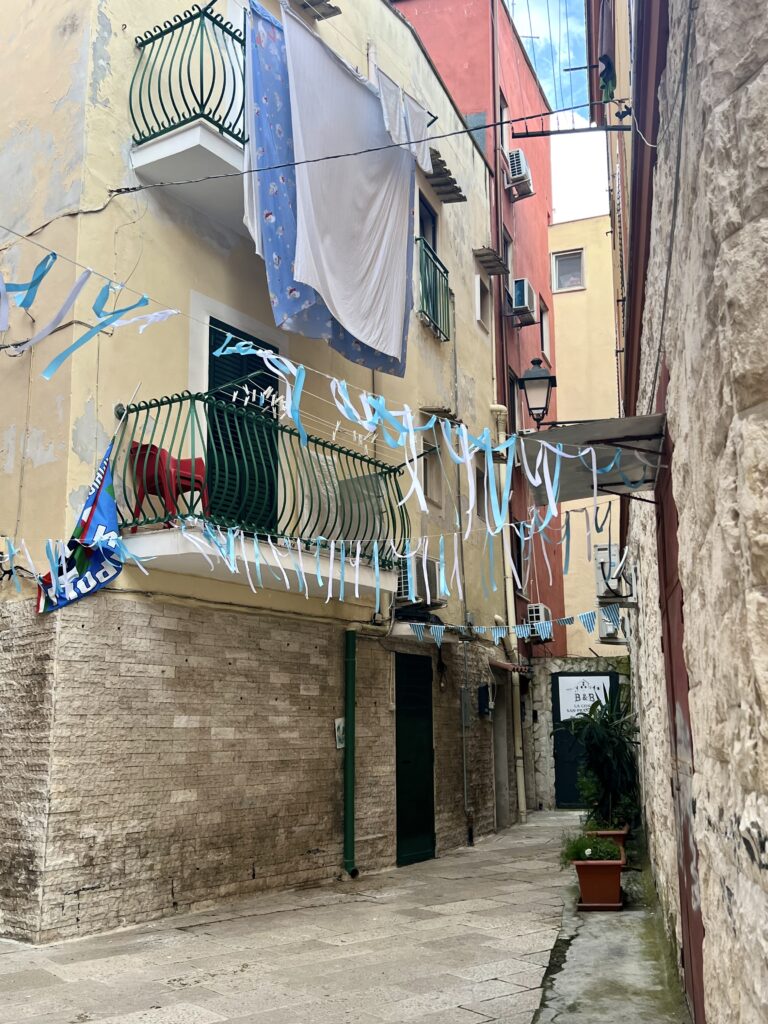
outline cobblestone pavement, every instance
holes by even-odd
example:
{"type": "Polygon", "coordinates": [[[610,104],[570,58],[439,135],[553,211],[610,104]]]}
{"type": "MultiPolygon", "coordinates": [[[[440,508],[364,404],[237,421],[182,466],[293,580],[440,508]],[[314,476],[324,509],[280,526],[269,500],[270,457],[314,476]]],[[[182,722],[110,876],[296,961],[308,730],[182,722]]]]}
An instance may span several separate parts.
{"type": "Polygon", "coordinates": [[[561,924],[564,892],[574,880],[558,868],[561,833],[578,819],[574,813],[532,813],[528,822],[436,860],[343,883],[243,899],[206,911],[94,937],[35,948],[0,940],[0,1024],[84,1024],[91,1021],[120,1024],[374,1024],[389,1022],[416,1024],[529,1024],[540,1002],[542,978],[561,924]]]}

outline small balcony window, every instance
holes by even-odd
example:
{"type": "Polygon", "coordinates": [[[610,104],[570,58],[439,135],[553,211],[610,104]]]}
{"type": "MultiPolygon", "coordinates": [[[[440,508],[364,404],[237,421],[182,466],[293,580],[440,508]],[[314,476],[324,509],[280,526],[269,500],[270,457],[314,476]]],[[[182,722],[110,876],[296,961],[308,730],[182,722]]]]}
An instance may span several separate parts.
{"type": "Polygon", "coordinates": [[[553,254],[553,290],[558,291],[574,290],[584,288],[583,249],[553,254]]]}
{"type": "Polygon", "coordinates": [[[451,334],[451,298],[449,285],[448,270],[439,259],[433,248],[423,236],[416,240],[419,251],[420,298],[418,312],[421,317],[429,326],[441,341],[449,341],[451,334]]]}
{"type": "Polygon", "coordinates": [[[442,508],[443,496],[443,486],[439,452],[436,446],[425,442],[423,447],[424,453],[422,457],[423,491],[427,501],[438,508],[442,508]]]}
{"type": "Polygon", "coordinates": [[[476,275],[476,319],[487,332],[490,332],[492,320],[492,310],[491,291],[488,282],[480,275],[476,275]]]}

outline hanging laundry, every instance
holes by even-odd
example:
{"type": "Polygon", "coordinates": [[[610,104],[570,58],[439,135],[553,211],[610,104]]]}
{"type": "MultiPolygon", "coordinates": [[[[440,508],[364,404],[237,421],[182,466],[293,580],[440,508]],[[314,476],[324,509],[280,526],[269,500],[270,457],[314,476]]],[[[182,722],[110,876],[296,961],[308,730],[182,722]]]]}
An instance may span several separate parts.
{"type": "Polygon", "coordinates": [[[429,122],[429,112],[387,75],[377,67],[376,72],[384,125],[392,141],[400,145],[408,144],[409,150],[425,173],[431,174],[433,169],[429,145],[426,139],[429,122]]]}
{"type": "Polygon", "coordinates": [[[391,138],[384,125],[379,96],[370,83],[344,62],[285,5],[283,11],[296,167],[297,201],[296,209],[297,235],[294,273],[297,279],[316,288],[339,323],[363,344],[395,358],[401,358],[409,288],[408,260],[414,244],[409,229],[415,163],[409,151],[391,147],[391,138]],[[336,153],[362,153],[356,156],[307,163],[336,153]]]}
{"type": "Polygon", "coordinates": [[[601,0],[599,15],[598,47],[599,55],[599,82],[602,101],[606,103],[612,101],[614,97],[617,81],[615,66],[615,39],[612,0],[601,0]]]}
{"type": "MultiPolygon", "coordinates": [[[[309,285],[296,279],[294,272],[296,245],[296,171],[292,164],[295,158],[287,63],[283,25],[255,1],[251,0],[246,59],[246,122],[248,126],[247,169],[277,168],[244,175],[245,223],[254,241],[255,250],[265,261],[272,310],[277,327],[312,338],[322,339],[351,361],[372,369],[400,376],[405,372],[407,317],[412,303],[411,284],[413,254],[411,250],[407,272],[408,308],[403,319],[403,344],[397,357],[373,349],[357,340],[340,325],[316,291],[309,285]]],[[[413,230],[411,213],[410,235],[413,230]]]]}

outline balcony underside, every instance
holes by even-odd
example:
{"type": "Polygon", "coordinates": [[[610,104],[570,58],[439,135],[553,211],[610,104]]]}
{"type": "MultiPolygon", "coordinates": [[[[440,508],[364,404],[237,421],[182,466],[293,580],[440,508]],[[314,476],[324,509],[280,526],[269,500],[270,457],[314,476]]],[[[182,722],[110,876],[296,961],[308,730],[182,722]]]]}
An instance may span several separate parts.
{"type": "MultiPolygon", "coordinates": [[[[184,533],[181,529],[144,530],[136,533],[123,532],[123,540],[128,551],[139,559],[148,559],[146,566],[150,573],[157,571],[176,573],[188,576],[229,582],[248,587],[248,577],[240,544],[236,544],[237,573],[231,572],[223,558],[207,547],[207,553],[213,564],[212,569],[200,550],[205,543],[202,528],[190,525],[184,533]],[[197,540],[196,544],[185,534],[192,534],[197,540]]],[[[258,586],[253,544],[246,538],[245,546],[251,579],[256,590],[290,592],[299,595],[299,575],[293,559],[284,549],[276,558],[266,542],[259,543],[262,586],[258,586]],[[286,588],[281,569],[285,571],[290,587],[286,588]]],[[[358,579],[359,598],[355,598],[355,570],[347,561],[345,568],[345,602],[374,603],[376,590],[374,568],[360,563],[358,579]]],[[[323,585],[318,584],[316,573],[316,560],[314,552],[304,551],[303,566],[309,597],[326,599],[330,558],[328,554],[321,553],[319,561],[323,585]]],[[[397,572],[382,570],[380,574],[381,603],[384,608],[397,586],[397,572]]],[[[333,598],[338,599],[342,565],[336,556],[331,574],[333,579],[333,598]]]]}
{"type": "Polygon", "coordinates": [[[162,192],[202,213],[213,222],[248,238],[248,231],[243,222],[244,209],[243,186],[244,150],[242,145],[224,135],[203,120],[197,121],[145,142],[133,150],[133,166],[141,182],[152,183],[202,178],[236,172],[232,177],[164,187],[162,192]]]}

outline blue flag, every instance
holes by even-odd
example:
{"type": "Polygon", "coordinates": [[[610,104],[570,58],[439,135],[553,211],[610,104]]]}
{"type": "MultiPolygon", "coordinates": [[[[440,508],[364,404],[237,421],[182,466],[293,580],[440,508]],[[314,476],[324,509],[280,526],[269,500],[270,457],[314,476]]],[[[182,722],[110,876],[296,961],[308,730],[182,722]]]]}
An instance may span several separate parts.
{"type": "Polygon", "coordinates": [[[50,572],[39,581],[38,613],[48,612],[65,606],[99,589],[116,579],[123,567],[118,552],[122,544],[119,534],[114,489],[109,462],[114,442],[111,442],[100,464],[69,543],[56,549],[49,543],[49,556],[50,572]]]}

